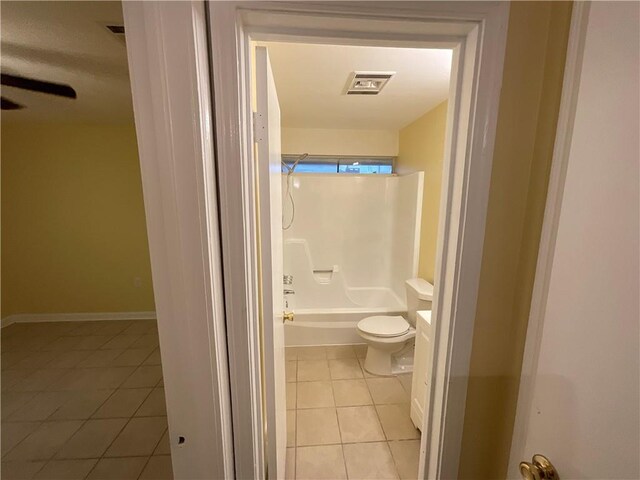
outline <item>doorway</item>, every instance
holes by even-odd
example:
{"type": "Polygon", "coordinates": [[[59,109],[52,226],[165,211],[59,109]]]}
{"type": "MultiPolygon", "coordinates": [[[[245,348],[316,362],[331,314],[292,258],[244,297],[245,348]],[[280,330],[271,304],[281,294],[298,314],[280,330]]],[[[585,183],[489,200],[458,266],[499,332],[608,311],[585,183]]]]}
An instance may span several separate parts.
{"type": "Polygon", "coordinates": [[[298,43],[292,42],[260,42],[252,47],[252,80],[258,174],[260,223],[262,366],[265,376],[267,446],[270,463],[288,478],[315,478],[321,474],[337,478],[417,478],[425,407],[432,381],[434,325],[431,321],[435,256],[438,220],[452,57],[451,49],[298,43]]]}
{"type": "MultiPolygon", "coordinates": [[[[211,35],[216,117],[226,119],[217,131],[217,157],[240,159],[234,167],[224,162],[218,162],[223,257],[226,271],[233,271],[224,281],[236,294],[226,297],[227,317],[242,318],[244,323],[226,324],[231,331],[238,329],[230,349],[230,367],[242,375],[244,380],[231,388],[232,402],[242,411],[253,411],[253,416],[234,420],[234,431],[261,440],[252,451],[243,447],[236,457],[236,470],[248,476],[265,476],[247,465],[266,466],[270,478],[281,478],[285,475],[286,449],[285,415],[286,395],[283,313],[283,272],[274,270],[284,264],[282,248],[272,248],[273,232],[282,232],[282,204],[261,196],[271,189],[287,189],[287,182],[282,184],[281,150],[273,147],[282,140],[273,131],[270,117],[277,109],[260,110],[252,117],[251,42],[298,41],[318,44],[450,49],[453,53],[452,83],[448,111],[443,189],[437,242],[443,250],[435,267],[433,299],[434,337],[432,383],[423,420],[419,468],[419,476],[456,476],[466,383],[460,388],[450,389],[452,375],[463,377],[468,370],[469,342],[473,324],[493,138],[505,33],[500,27],[507,9],[490,9],[478,15],[491,20],[481,32],[468,23],[445,34],[432,12],[415,22],[416,12],[391,15],[397,20],[389,20],[390,10],[376,12],[379,16],[373,23],[364,12],[340,5],[309,13],[304,6],[279,8],[252,6],[236,10],[236,5],[210,5],[211,35]],[[254,140],[262,136],[269,140],[262,157],[268,162],[254,162],[254,140]],[[262,420],[262,402],[242,394],[247,391],[264,393],[266,419],[262,420]],[[260,352],[266,352],[264,378],[254,374],[261,371],[260,352]],[[474,130],[481,117],[487,120],[488,131],[474,130]],[[261,443],[264,424],[267,428],[266,451],[261,443]],[[488,94],[477,98],[475,92],[482,85],[488,94]],[[229,121],[240,134],[229,136],[229,121]],[[229,93],[241,85],[237,97],[229,93]]],[[[314,273],[322,281],[339,274],[334,263],[314,273]]],[[[298,150],[284,170],[307,160],[298,150]]],[[[261,82],[266,104],[274,105],[267,92],[276,89],[261,82]]]]}

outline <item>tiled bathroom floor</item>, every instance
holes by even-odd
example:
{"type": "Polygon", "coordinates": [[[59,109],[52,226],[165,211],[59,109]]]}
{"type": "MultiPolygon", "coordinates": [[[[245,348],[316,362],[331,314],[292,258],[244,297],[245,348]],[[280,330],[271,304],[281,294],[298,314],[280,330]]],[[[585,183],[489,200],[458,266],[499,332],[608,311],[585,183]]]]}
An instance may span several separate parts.
{"type": "Polygon", "coordinates": [[[287,479],[351,479],[416,479],[418,471],[420,433],[413,425],[409,416],[409,404],[411,384],[411,374],[394,377],[376,377],[365,372],[363,367],[366,346],[290,347],[286,348],[287,370],[287,479]]]}
{"type": "Polygon", "coordinates": [[[1,330],[2,363],[1,382],[2,480],[33,479],[57,480],[62,479],[169,479],[173,477],[168,439],[166,410],[156,322],[147,320],[131,321],[69,322],[15,324],[1,330]]]}

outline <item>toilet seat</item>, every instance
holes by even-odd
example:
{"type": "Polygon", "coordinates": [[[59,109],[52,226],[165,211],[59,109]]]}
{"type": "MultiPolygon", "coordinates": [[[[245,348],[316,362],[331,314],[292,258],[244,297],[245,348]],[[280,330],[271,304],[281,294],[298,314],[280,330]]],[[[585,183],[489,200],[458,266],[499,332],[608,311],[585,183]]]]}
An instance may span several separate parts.
{"type": "Polygon", "coordinates": [[[410,330],[410,324],[401,316],[372,316],[363,319],[357,323],[357,329],[364,333],[376,337],[381,337],[386,338],[402,336],[410,330]]]}

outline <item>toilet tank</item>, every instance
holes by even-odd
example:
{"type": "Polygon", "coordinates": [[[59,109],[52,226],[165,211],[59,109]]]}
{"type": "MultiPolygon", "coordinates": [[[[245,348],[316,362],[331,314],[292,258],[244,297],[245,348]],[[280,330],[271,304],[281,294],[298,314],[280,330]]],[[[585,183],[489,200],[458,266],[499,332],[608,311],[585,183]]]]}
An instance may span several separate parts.
{"type": "Polygon", "coordinates": [[[406,280],[407,314],[407,319],[411,325],[415,327],[416,323],[416,312],[422,310],[431,310],[433,295],[433,285],[421,278],[412,279],[406,280]]]}

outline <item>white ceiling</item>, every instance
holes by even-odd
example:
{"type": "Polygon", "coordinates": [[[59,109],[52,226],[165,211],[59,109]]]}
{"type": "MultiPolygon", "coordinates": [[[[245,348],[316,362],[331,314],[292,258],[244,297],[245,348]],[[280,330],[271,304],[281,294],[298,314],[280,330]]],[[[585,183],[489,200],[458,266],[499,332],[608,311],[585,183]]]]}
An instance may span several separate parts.
{"type": "Polygon", "coordinates": [[[372,129],[398,130],[410,123],[446,99],[448,94],[452,55],[451,50],[302,44],[269,42],[264,43],[268,48],[278,93],[283,126],[303,128],[372,129]],[[396,71],[395,75],[378,95],[344,95],[345,87],[353,71],[396,71]]]}
{"type": "Polygon", "coordinates": [[[120,2],[56,2],[6,1],[2,0],[1,36],[2,72],[44,80],[68,84],[76,90],[78,98],[74,100],[2,86],[2,95],[27,107],[21,111],[2,111],[2,121],[43,121],[114,122],[131,120],[133,115],[125,44],[105,28],[105,24],[122,24],[122,11],[120,2]]]}

